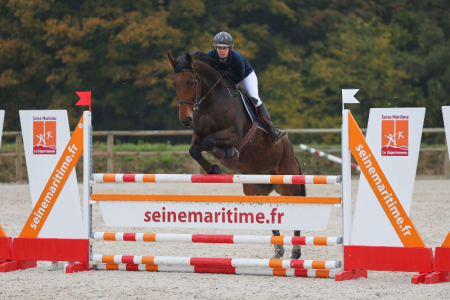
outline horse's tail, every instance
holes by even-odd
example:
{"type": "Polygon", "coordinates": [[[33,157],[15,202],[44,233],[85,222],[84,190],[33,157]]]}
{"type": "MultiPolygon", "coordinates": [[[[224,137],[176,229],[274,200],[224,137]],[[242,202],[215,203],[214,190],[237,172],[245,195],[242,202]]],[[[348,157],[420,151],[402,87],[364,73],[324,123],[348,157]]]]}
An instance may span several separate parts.
{"type": "MultiPolygon", "coordinates": [[[[305,184],[301,184],[301,187],[300,196],[306,196],[306,186],[305,184]]],[[[299,172],[300,174],[298,175],[302,175],[302,173],[301,168],[299,162],[297,158],[295,158],[297,164],[299,168],[299,172]]]]}

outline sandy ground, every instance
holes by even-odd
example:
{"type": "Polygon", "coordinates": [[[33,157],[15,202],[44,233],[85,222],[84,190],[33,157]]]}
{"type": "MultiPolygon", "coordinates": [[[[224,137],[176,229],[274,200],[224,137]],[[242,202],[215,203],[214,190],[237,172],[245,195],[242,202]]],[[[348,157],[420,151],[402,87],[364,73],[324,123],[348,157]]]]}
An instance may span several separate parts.
{"type": "MultiPolygon", "coordinates": [[[[296,278],[237,275],[137,272],[115,271],[94,271],[71,274],[65,274],[61,271],[46,271],[46,262],[39,262],[37,268],[8,273],[0,273],[0,299],[126,299],[159,299],[163,298],[176,299],[282,299],[302,298],[315,299],[341,298],[352,299],[374,298],[393,299],[403,298],[418,299],[450,299],[450,283],[431,285],[414,285],[410,283],[411,273],[369,272],[369,278],[337,283],[330,279],[296,278]]],[[[270,258],[273,251],[270,245],[251,245],[152,243],[112,242],[95,242],[94,253],[111,254],[183,256],[229,257],[246,258],[270,258]]],[[[417,180],[415,188],[411,216],[422,237],[428,246],[433,248],[440,245],[450,229],[450,180],[417,180]]],[[[242,194],[242,187],[239,185],[145,184],[104,184],[96,186],[94,191],[100,193],[151,193],[184,194],[242,194]]],[[[27,218],[31,208],[30,194],[28,185],[4,184],[0,186],[0,221],[9,236],[18,236],[27,218]]],[[[252,234],[269,235],[266,231],[215,230],[164,229],[122,228],[105,228],[98,206],[94,206],[94,231],[140,232],[242,234],[252,234]]],[[[341,260],[340,247],[324,247],[304,246],[302,255],[303,259],[318,259],[341,260]]],[[[340,236],[341,229],[341,208],[334,208],[327,232],[320,233],[303,231],[302,235],[340,236]]],[[[312,196],[340,196],[340,188],[333,186],[308,186],[308,194],[312,196]]],[[[356,198],[357,180],[353,184],[353,198],[356,198]]],[[[285,259],[290,253],[290,249],[286,250],[285,259]]],[[[293,232],[281,232],[290,236],[293,232]]]]}

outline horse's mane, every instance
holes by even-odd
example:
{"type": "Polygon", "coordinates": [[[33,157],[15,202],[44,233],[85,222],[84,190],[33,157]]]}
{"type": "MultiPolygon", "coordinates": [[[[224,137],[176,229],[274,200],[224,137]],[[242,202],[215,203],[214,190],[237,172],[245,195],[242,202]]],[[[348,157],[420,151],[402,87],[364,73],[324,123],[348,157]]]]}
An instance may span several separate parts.
{"type": "MultiPolygon", "coordinates": [[[[216,62],[216,60],[203,52],[199,50],[196,50],[189,54],[191,55],[193,59],[197,59],[213,67],[215,66],[216,62]]],[[[186,62],[186,55],[183,55],[178,58],[176,66],[174,68],[174,72],[176,73],[181,71],[181,70],[189,68],[186,62]]]]}

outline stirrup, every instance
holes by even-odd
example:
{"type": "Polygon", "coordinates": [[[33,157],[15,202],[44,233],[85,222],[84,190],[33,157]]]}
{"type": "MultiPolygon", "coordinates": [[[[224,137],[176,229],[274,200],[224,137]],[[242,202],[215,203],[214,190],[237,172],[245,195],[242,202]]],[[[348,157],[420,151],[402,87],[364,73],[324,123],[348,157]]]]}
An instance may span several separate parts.
{"type": "Polygon", "coordinates": [[[274,127],[276,128],[271,128],[269,136],[273,144],[276,145],[282,140],[285,135],[286,137],[286,131],[282,128],[278,126],[274,127]]]}

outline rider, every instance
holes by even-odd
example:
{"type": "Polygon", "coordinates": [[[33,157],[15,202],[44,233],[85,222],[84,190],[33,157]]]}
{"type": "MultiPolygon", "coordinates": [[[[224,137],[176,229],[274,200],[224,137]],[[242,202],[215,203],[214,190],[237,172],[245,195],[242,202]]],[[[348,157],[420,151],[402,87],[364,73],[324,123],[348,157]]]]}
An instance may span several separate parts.
{"type": "Polygon", "coordinates": [[[262,118],[265,122],[266,128],[269,132],[272,143],[277,144],[287,133],[282,129],[278,130],[272,122],[269,114],[264,104],[261,100],[258,93],[258,81],[253,68],[238,51],[233,50],[234,45],[230,34],[226,32],[219,32],[214,38],[213,47],[215,48],[206,53],[211,57],[217,59],[217,65],[222,75],[227,76],[236,84],[240,84],[248,93],[255,104],[260,115],[265,116],[262,118]]]}

